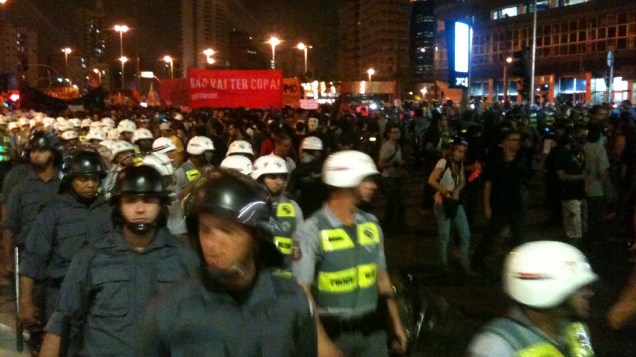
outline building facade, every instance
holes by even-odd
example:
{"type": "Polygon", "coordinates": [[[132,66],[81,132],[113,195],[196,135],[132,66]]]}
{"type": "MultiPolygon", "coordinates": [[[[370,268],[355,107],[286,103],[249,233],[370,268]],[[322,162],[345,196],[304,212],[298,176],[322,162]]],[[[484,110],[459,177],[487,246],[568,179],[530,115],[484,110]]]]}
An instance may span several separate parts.
{"type": "Polygon", "coordinates": [[[31,83],[37,80],[38,76],[38,48],[37,33],[24,27],[14,26],[6,21],[0,24],[0,43],[4,43],[0,48],[0,83],[1,81],[0,89],[4,90],[18,87],[21,82],[25,81],[31,83]]]}
{"type": "Polygon", "coordinates": [[[410,44],[410,54],[412,78],[414,83],[430,83],[434,82],[434,58],[437,23],[435,15],[435,0],[411,0],[411,22],[410,35],[411,39],[410,44]]]}
{"type": "Polygon", "coordinates": [[[406,0],[341,0],[338,8],[340,21],[339,66],[340,78],[347,80],[362,80],[367,78],[367,69],[372,68],[376,71],[372,79],[379,80],[394,80],[398,77],[407,73],[409,66],[409,39],[411,4],[406,0]]]}
{"type": "MultiPolygon", "coordinates": [[[[608,51],[613,51],[615,57],[613,91],[610,98],[615,102],[634,99],[636,74],[636,2],[617,0],[539,0],[537,5],[536,53],[535,86],[533,90],[536,102],[543,103],[557,100],[574,102],[597,103],[609,100],[605,78],[608,70],[607,60],[608,51]]],[[[437,48],[435,55],[435,74],[438,79],[446,80],[447,70],[447,56],[443,21],[461,18],[473,18],[471,96],[490,100],[503,100],[506,58],[512,57],[513,53],[532,46],[533,22],[533,2],[502,0],[489,1],[487,7],[483,1],[467,0],[443,4],[437,8],[438,25],[437,48]]],[[[513,101],[517,96],[517,78],[507,76],[507,94],[513,101]]]]}

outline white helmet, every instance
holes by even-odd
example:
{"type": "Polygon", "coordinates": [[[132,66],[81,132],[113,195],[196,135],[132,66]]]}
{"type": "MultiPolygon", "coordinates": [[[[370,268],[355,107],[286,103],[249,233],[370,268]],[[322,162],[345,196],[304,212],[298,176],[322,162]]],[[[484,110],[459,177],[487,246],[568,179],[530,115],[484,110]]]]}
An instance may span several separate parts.
{"type": "MultiPolygon", "coordinates": [[[[111,150],[111,147],[116,141],[111,140],[108,139],[101,141],[99,144],[105,147],[109,150],[111,150]]],[[[112,156],[112,151],[111,154],[112,156]]]]}
{"type": "Polygon", "coordinates": [[[170,138],[161,137],[156,139],[155,139],[152,146],[153,151],[165,154],[171,151],[176,150],[176,147],[170,138]]]}
{"type": "Polygon", "coordinates": [[[250,143],[244,140],[235,140],[229,145],[226,157],[231,155],[244,154],[254,156],[254,153],[252,147],[250,143]]]}
{"type": "Polygon", "coordinates": [[[183,121],[184,119],[183,115],[180,113],[176,113],[173,115],[173,119],[179,121],[183,121]]]}
{"type": "Polygon", "coordinates": [[[305,138],[304,138],[301,144],[301,148],[305,150],[323,150],[323,145],[322,140],[317,137],[313,136],[309,136],[305,138]]]}
{"type": "Polygon", "coordinates": [[[107,126],[111,128],[115,128],[116,126],[114,120],[109,117],[106,117],[101,119],[101,123],[105,126],[107,126]]]}
{"type": "Polygon", "coordinates": [[[552,308],[558,306],[577,290],[597,280],[598,276],[593,272],[585,256],[576,248],[568,244],[556,241],[537,241],[524,244],[512,250],[508,255],[505,262],[503,272],[503,289],[512,299],[524,305],[537,308],[552,308]]]}
{"type": "Polygon", "coordinates": [[[91,129],[86,136],[86,140],[88,141],[93,140],[99,140],[100,142],[106,140],[106,136],[102,129],[91,129]]]}
{"type": "Polygon", "coordinates": [[[119,132],[117,129],[113,128],[114,129],[110,129],[107,133],[107,139],[109,139],[115,141],[119,140],[120,133],[119,132]]]}
{"type": "Polygon", "coordinates": [[[174,168],[171,161],[168,156],[162,153],[154,152],[145,156],[142,161],[144,165],[150,166],[154,168],[163,176],[172,176],[174,173],[174,168]]]}
{"type": "Polygon", "coordinates": [[[129,151],[134,154],[135,147],[130,143],[126,141],[120,140],[111,144],[109,148],[112,154],[112,155],[114,159],[118,154],[129,151]]]}
{"type": "Polygon", "coordinates": [[[61,139],[65,140],[69,140],[78,139],[79,137],[78,133],[74,130],[67,130],[60,135],[61,139]]]}
{"type": "Polygon", "coordinates": [[[25,117],[20,117],[17,122],[20,127],[29,125],[29,120],[25,117]]]}
{"type": "Polygon", "coordinates": [[[29,119],[29,125],[31,128],[35,127],[36,123],[36,120],[34,119],[29,119]]]}
{"type": "Polygon", "coordinates": [[[58,122],[63,122],[67,121],[66,118],[65,118],[61,116],[60,116],[55,119],[57,123],[58,122]]]}
{"type": "Polygon", "coordinates": [[[227,157],[221,162],[220,167],[235,170],[245,175],[249,175],[253,172],[253,167],[252,163],[250,159],[242,155],[233,155],[227,157]]]}
{"type": "Polygon", "coordinates": [[[322,178],[324,183],[331,186],[345,188],[350,188],[356,186],[369,176],[379,174],[374,162],[369,155],[355,150],[339,151],[333,154],[326,159],[322,169],[322,178]]]}
{"type": "Polygon", "coordinates": [[[132,121],[128,119],[123,119],[125,120],[120,121],[116,129],[120,132],[118,133],[128,132],[133,133],[136,129],[136,124],[132,121]]]}
{"type": "Polygon", "coordinates": [[[19,127],[17,122],[13,121],[8,123],[8,128],[6,128],[10,131],[16,129],[20,128],[19,127]]]}
{"type": "Polygon", "coordinates": [[[203,136],[193,136],[188,143],[187,148],[187,152],[192,155],[200,155],[209,150],[215,150],[212,142],[210,138],[203,136]]]}
{"type": "Polygon", "coordinates": [[[135,143],[139,140],[148,139],[152,140],[153,138],[152,134],[149,129],[141,128],[135,130],[132,137],[132,142],[135,143]]]}
{"type": "Polygon", "coordinates": [[[57,128],[56,128],[58,132],[63,133],[61,132],[65,132],[69,130],[73,130],[74,128],[72,124],[70,122],[66,121],[61,121],[56,123],[57,128]]]}
{"type": "MultiPolygon", "coordinates": [[[[93,122],[92,121],[90,118],[86,118],[80,121],[79,125],[76,125],[77,127],[86,128],[90,128],[93,122]]],[[[70,122],[72,119],[67,120],[70,122]]],[[[79,119],[76,120],[79,121],[79,119]]],[[[72,124],[74,125],[76,124],[72,124]]]]}
{"type": "Polygon", "coordinates": [[[258,180],[262,175],[269,174],[288,174],[288,169],[286,163],[284,159],[275,155],[271,154],[269,155],[261,156],[254,162],[253,167],[253,171],[251,175],[253,179],[258,180]]]}
{"type": "Polygon", "coordinates": [[[52,128],[54,125],[56,123],[54,118],[50,117],[45,117],[43,120],[43,124],[45,128],[52,128]]]}
{"type": "Polygon", "coordinates": [[[97,121],[98,122],[91,122],[89,129],[89,130],[100,129],[101,129],[103,125],[102,123],[97,121]]]}

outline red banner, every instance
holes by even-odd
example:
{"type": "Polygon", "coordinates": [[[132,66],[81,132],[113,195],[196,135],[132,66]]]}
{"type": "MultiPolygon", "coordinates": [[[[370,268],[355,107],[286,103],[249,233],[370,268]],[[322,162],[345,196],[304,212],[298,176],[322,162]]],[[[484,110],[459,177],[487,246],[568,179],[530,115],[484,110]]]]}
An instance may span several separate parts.
{"type": "Polygon", "coordinates": [[[190,69],[188,73],[189,103],[192,109],[204,107],[215,108],[236,108],[240,107],[251,108],[266,108],[281,109],[283,105],[283,71],[271,70],[208,70],[190,69]]]}

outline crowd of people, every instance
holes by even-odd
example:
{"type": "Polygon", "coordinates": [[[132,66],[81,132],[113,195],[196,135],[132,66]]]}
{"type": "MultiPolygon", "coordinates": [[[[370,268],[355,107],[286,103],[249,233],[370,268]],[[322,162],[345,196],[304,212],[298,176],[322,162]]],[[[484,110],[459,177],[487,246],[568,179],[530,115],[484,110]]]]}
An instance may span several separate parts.
{"type": "MultiPolygon", "coordinates": [[[[408,342],[386,266],[383,239],[408,232],[402,186],[408,173],[424,171],[422,209],[432,209],[438,230],[438,257],[441,271],[450,271],[451,228],[457,229],[461,273],[470,276],[494,273],[493,251],[502,231],[508,231],[506,244],[515,251],[504,264],[505,290],[518,304],[511,313],[513,322],[543,331],[531,339],[564,351],[571,347],[591,352],[583,324],[561,329],[565,319],[586,317],[579,305],[573,310],[562,307],[573,296],[581,301],[589,298],[587,286],[596,279],[583,254],[603,239],[604,220],[612,214],[633,227],[636,153],[636,112],[627,101],[615,108],[609,105],[486,106],[480,103],[460,112],[453,103],[414,103],[373,112],[339,104],[314,110],[203,110],[191,111],[119,108],[103,112],[66,112],[54,117],[37,111],[6,111],[0,115],[0,172],[3,233],[0,266],[0,285],[19,283],[18,319],[30,334],[29,345],[42,356],[87,355],[375,356],[406,352],[408,342]],[[529,184],[540,171],[545,179],[546,200],[563,232],[563,243],[549,242],[535,246],[526,233],[529,184]],[[572,283],[529,288],[523,280],[540,280],[561,271],[563,263],[576,265],[562,278],[572,283]],[[554,267],[512,261],[545,250],[554,251],[554,267]],[[473,242],[474,222],[480,203],[488,223],[482,236],[473,242]],[[381,222],[371,212],[373,195],[380,188],[386,201],[381,222]],[[526,299],[533,289],[550,289],[557,296],[548,302],[526,299]],[[534,315],[534,309],[552,309],[548,315],[534,315]],[[574,282],[570,276],[584,276],[574,282]]],[[[508,320],[491,324],[471,346],[472,355],[494,355],[487,351],[518,351],[530,347],[499,331],[509,329],[508,320]]],[[[623,308],[621,317],[633,313],[623,308]]]]}

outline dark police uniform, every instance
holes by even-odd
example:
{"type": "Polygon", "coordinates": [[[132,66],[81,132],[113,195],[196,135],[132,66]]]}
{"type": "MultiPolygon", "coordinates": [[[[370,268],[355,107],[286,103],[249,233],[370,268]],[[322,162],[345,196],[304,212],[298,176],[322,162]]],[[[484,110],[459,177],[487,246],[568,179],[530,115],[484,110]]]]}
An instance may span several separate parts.
{"type": "Polygon", "coordinates": [[[9,196],[13,188],[18,185],[25,176],[32,170],[31,165],[24,163],[21,163],[14,165],[4,178],[2,184],[2,189],[0,193],[0,202],[4,204],[8,203],[9,196]]]}
{"type": "Polygon", "coordinates": [[[291,194],[295,197],[305,216],[309,216],[321,208],[322,204],[328,197],[327,187],[322,181],[322,160],[315,160],[308,163],[301,163],[294,171],[291,176],[290,182],[287,188],[291,194]]]}
{"type": "Polygon", "coordinates": [[[74,256],[84,246],[89,243],[94,243],[107,234],[111,227],[111,209],[101,198],[97,198],[92,204],[88,205],[79,202],[68,192],[57,196],[50,204],[46,206],[38,216],[26,240],[26,244],[20,264],[20,273],[34,279],[44,277],[48,278],[47,289],[47,304],[46,314],[49,318],[54,309],[61,283],[74,256]]]}
{"type": "Polygon", "coordinates": [[[199,280],[191,280],[175,289],[158,301],[148,312],[142,340],[140,356],[182,356],[229,357],[260,356],[264,357],[307,356],[317,356],[317,340],[316,325],[307,296],[292,280],[273,274],[271,270],[266,269],[259,271],[251,290],[242,296],[234,297],[226,292],[207,289],[199,280]]]}
{"type": "Polygon", "coordinates": [[[199,264],[195,254],[162,228],[157,233],[154,240],[139,253],[125,241],[120,232],[115,231],[79,252],[73,260],[62,284],[57,307],[45,328],[46,331],[65,338],[69,329],[81,332],[70,336],[69,341],[69,355],[94,356],[135,356],[134,347],[139,339],[147,305],[151,298],[163,293],[176,283],[193,276],[199,264]]]}
{"type": "Polygon", "coordinates": [[[331,339],[347,353],[363,356],[388,356],[386,337],[380,317],[375,313],[378,302],[378,291],[376,283],[376,273],[386,271],[382,229],[374,216],[361,210],[356,210],[354,226],[347,226],[338,220],[327,204],[320,209],[301,226],[294,236],[294,241],[299,245],[300,251],[294,257],[292,268],[294,276],[299,284],[312,285],[313,294],[321,321],[331,339]]]}
{"type": "Polygon", "coordinates": [[[38,177],[34,170],[29,170],[24,177],[20,178],[22,181],[12,189],[7,202],[7,217],[4,218],[3,223],[4,228],[8,229],[16,235],[16,244],[20,246],[24,245],[27,236],[35,221],[37,215],[42,207],[56,197],[60,181],[60,175],[57,171],[48,182],[44,182],[38,177]]]}

